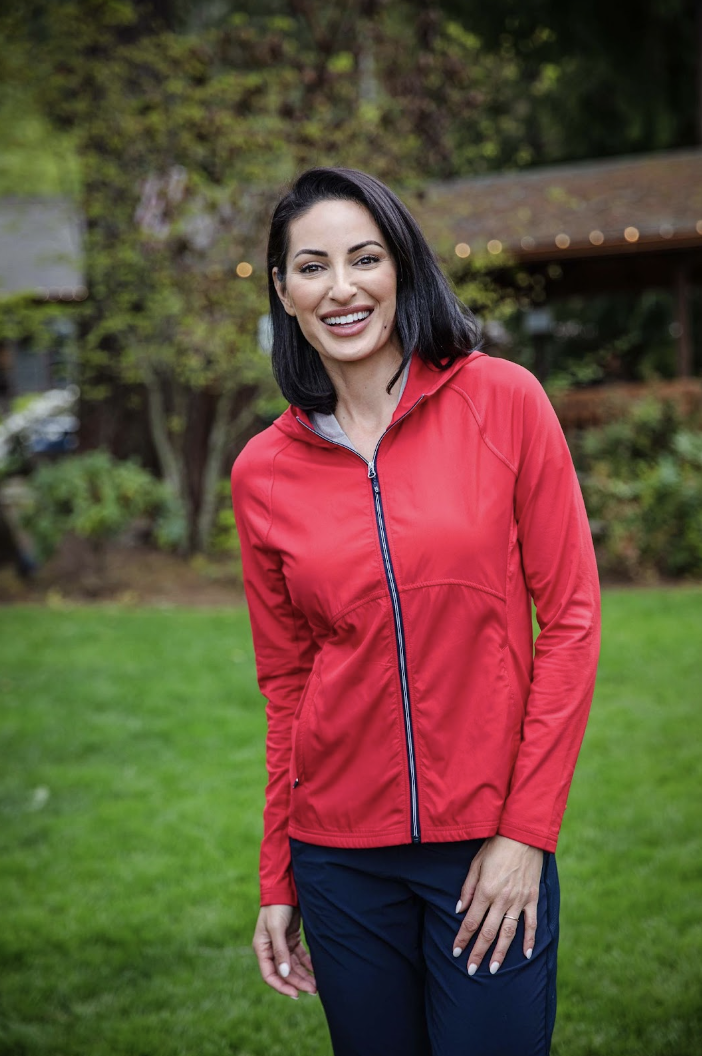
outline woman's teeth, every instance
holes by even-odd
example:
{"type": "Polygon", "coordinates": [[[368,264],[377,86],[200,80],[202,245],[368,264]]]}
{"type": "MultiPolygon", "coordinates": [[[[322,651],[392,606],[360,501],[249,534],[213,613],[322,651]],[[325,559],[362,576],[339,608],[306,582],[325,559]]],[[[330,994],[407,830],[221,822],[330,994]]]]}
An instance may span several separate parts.
{"type": "Polygon", "coordinates": [[[345,315],[323,319],[325,324],[334,326],[337,325],[348,325],[354,322],[360,321],[368,317],[372,313],[368,310],[345,315]]]}

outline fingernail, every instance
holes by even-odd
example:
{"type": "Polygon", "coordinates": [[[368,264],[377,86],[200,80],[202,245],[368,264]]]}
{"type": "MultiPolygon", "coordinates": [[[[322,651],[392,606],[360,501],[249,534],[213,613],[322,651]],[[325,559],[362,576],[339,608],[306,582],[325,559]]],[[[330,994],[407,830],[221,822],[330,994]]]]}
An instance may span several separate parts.
{"type": "Polygon", "coordinates": [[[473,976],[476,972],[477,970],[477,965],[473,963],[471,963],[468,968],[468,972],[469,976],[473,976]]]}
{"type": "Polygon", "coordinates": [[[299,996],[299,995],[295,994],[297,995],[290,995],[292,999],[297,1001],[299,996]]]}
{"type": "Polygon", "coordinates": [[[496,973],[500,966],[500,962],[494,961],[490,966],[490,973],[494,975],[496,973]]]}
{"type": "Polygon", "coordinates": [[[280,975],[284,978],[288,977],[290,973],[290,969],[289,965],[285,962],[280,964],[278,971],[280,975]]]}
{"type": "Polygon", "coordinates": [[[455,912],[458,913],[462,910],[462,902],[463,901],[459,900],[456,905],[455,912]]]}
{"type": "Polygon", "coordinates": [[[456,946],[453,950],[453,955],[455,958],[459,957],[462,953],[463,952],[461,948],[456,946]]]}
{"type": "Polygon", "coordinates": [[[533,951],[533,949],[531,948],[526,951],[526,958],[529,959],[531,958],[533,951]]]}

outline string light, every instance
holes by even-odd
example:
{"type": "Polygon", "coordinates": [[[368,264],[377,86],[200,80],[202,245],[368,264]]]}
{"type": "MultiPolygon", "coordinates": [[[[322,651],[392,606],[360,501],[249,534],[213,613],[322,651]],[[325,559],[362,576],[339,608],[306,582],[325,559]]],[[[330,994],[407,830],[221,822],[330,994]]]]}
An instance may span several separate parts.
{"type": "Polygon", "coordinates": [[[604,235],[599,229],[595,229],[590,232],[589,239],[592,245],[599,246],[603,244],[604,240],[604,235]]]}
{"type": "Polygon", "coordinates": [[[243,261],[238,264],[236,268],[236,272],[237,276],[243,278],[247,278],[251,276],[253,269],[250,263],[243,261]]]}
{"type": "Polygon", "coordinates": [[[698,234],[702,235],[702,220],[698,220],[696,224],[696,230],[698,234]]]}
{"type": "Polygon", "coordinates": [[[470,256],[471,250],[470,246],[467,243],[461,242],[455,246],[455,254],[460,258],[466,258],[470,256]]]}
{"type": "Polygon", "coordinates": [[[633,243],[639,240],[639,231],[636,227],[632,226],[627,226],[624,231],[624,237],[628,243],[633,243]]]}
{"type": "Polygon", "coordinates": [[[560,249],[567,249],[570,244],[570,237],[566,233],[562,232],[555,237],[555,242],[556,246],[560,249]]]}
{"type": "Polygon", "coordinates": [[[532,250],[535,245],[535,239],[531,236],[524,236],[521,240],[521,245],[522,249],[527,250],[532,250]]]}
{"type": "Polygon", "coordinates": [[[659,231],[660,236],[666,239],[668,239],[672,237],[674,233],[674,229],[672,225],[665,223],[660,226],[659,231]]]}
{"type": "Polygon", "coordinates": [[[487,244],[487,249],[489,253],[493,255],[497,255],[501,253],[503,248],[501,240],[496,239],[491,239],[487,244]]]}

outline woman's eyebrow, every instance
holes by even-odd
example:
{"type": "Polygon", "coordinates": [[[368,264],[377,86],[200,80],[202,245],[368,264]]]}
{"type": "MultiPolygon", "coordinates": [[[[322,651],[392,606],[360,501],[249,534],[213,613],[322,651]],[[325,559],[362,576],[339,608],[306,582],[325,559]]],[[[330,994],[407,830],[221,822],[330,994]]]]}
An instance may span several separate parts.
{"type": "MultiPolygon", "coordinates": [[[[315,249],[304,248],[300,250],[294,255],[293,259],[296,259],[300,255],[307,254],[317,256],[328,257],[329,255],[326,251],[315,249]]],[[[380,243],[374,240],[367,240],[350,247],[347,251],[348,254],[353,253],[369,245],[375,245],[382,249],[384,248],[380,243]]]]}
{"type": "Polygon", "coordinates": [[[374,240],[368,240],[357,244],[349,248],[347,252],[350,254],[355,252],[362,248],[369,245],[373,245],[377,246],[382,249],[384,248],[380,243],[374,240]]]}

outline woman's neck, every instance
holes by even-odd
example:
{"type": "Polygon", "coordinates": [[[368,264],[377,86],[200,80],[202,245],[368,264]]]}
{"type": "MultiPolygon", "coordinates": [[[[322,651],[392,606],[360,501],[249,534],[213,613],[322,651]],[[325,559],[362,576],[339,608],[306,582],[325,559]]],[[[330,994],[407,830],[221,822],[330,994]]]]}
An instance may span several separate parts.
{"type": "Polygon", "coordinates": [[[343,363],[336,361],[326,367],[337,393],[335,414],[341,426],[348,432],[347,427],[359,429],[364,433],[382,432],[387,426],[398,403],[401,382],[399,377],[389,394],[386,386],[400,367],[402,352],[393,346],[360,360],[343,363]]]}

